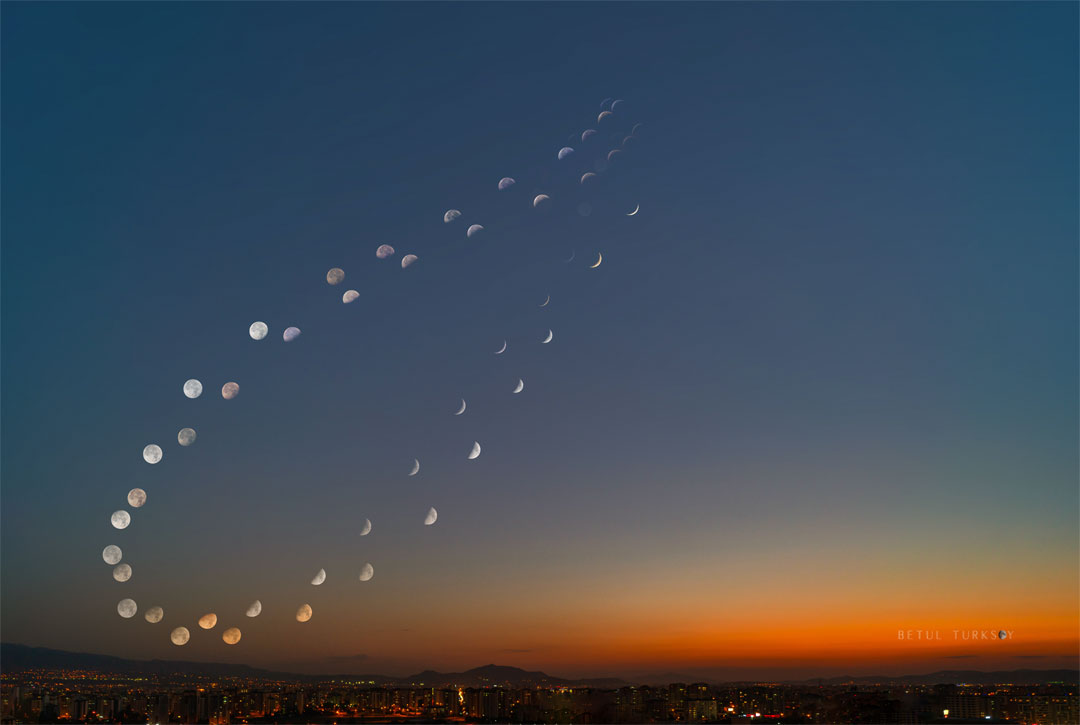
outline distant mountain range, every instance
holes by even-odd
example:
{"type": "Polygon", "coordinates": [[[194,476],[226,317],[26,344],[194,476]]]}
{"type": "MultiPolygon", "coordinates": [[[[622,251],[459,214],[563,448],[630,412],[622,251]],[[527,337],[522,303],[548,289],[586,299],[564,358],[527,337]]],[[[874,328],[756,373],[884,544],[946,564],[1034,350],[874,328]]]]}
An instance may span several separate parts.
{"type": "MultiPolygon", "coordinates": [[[[617,678],[564,679],[541,672],[491,664],[461,672],[445,673],[429,670],[405,677],[354,673],[310,675],[261,669],[245,665],[167,660],[134,660],[89,653],[78,653],[3,642],[0,646],[0,670],[7,672],[29,669],[80,669],[122,674],[165,675],[179,674],[240,677],[308,682],[342,679],[370,682],[377,685],[410,685],[476,687],[499,685],[514,687],[555,686],[592,687],[600,689],[612,689],[632,684],[669,684],[652,676],[630,682],[617,678]]],[[[1080,669],[1017,670],[986,672],[970,670],[942,671],[926,674],[895,676],[844,676],[783,682],[790,685],[867,685],[885,683],[930,685],[937,684],[995,684],[1008,683],[1027,685],[1055,682],[1080,683],[1080,669]]],[[[670,681],[703,681],[692,677],[679,676],[670,681]]]]}

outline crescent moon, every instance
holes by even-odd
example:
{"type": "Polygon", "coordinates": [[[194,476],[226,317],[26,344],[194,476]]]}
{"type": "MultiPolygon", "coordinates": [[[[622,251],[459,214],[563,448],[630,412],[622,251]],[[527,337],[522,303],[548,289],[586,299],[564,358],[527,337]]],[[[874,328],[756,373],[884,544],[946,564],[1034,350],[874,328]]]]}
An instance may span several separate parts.
{"type": "Polygon", "coordinates": [[[479,442],[475,442],[470,452],[467,457],[468,460],[473,460],[479,457],[481,453],[481,448],[479,442]]]}
{"type": "Polygon", "coordinates": [[[493,353],[497,355],[502,354],[507,348],[507,343],[504,339],[504,342],[501,348],[493,353]]]}
{"type": "Polygon", "coordinates": [[[541,308],[545,307],[549,304],[550,300],[550,295],[547,295],[547,296],[544,302],[539,305],[541,308]]]}
{"type": "Polygon", "coordinates": [[[419,472],[420,468],[420,464],[418,459],[414,459],[414,465],[412,469],[408,474],[410,477],[415,475],[419,472]]]}
{"type": "Polygon", "coordinates": [[[546,338],[541,341],[542,344],[546,344],[551,342],[553,338],[553,333],[551,329],[549,329],[548,333],[546,337],[546,338]]]}
{"type": "Polygon", "coordinates": [[[433,507],[430,507],[425,517],[424,522],[424,526],[429,526],[433,525],[436,521],[438,516],[437,510],[433,507]]]}
{"type": "Polygon", "coordinates": [[[365,519],[364,523],[359,533],[360,536],[366,536],[371,532],[372,528],[372,523],[369,519],[365,519]]]}
{"type": "Polygon", "coordinates": [[[633,211],[627,214],[627,216],[633,216],[637,214],[640,209],[640,204],[638,204],[633,211]]]}
{"type": "Polygon", "coordinates": [[[312,578],[311,584],[317,586],[321,585],[326,579],[326,573],[325,569],[320,569],[313,579],[312,578]]]}
{"type": "Polygon", "coordinates": [[[590,268],[594,268],[594,269],[600,266],[602,262],[602,254],[598,252],[598,259],[594,264],[590,265],[590,268]]]}
{"type": "Polygon", "coordinates": [[[453,414],[456,416],[460,416],[465,412],[466,408],[466,403],[465,399],[462,399],[460,409],[453,414]]]}
{"type": "Polygon", "coordinates": [[[572,254],[571,255],[568,259],[564,260],[566,262],[564,263],[569,263],[573,261],[576,255],[576,251],[572,250],[572,254]]]}
{"type": "Polygon", "coordinates": [[[512,392],[515,394],[522,392],[524,385],[523,380],[519,379],[518,383],[512,392]]]}

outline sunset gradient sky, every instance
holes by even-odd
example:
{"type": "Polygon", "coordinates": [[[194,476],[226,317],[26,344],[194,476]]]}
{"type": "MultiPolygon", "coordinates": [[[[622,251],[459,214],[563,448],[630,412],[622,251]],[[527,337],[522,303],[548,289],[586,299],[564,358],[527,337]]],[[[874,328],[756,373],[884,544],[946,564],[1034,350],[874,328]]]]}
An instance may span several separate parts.
{"type": "Polygon", "coordinates": [[[4,3],[2,11],[2,608],[4,641],[129,657],[228,661],[293,670],[392,674],[506,663],[561,675],[687,673],[716,679],[1075,666],[1080,647],[1077,463],[1078,5],[1067,3],[116,4],[4,3]],[[601,152],[568,139],[594,124],[602,98],[626,98],[617,128],[643,122],[637,143],[591,193],[575,181],[601,152]],[[133,485],[150,494],[129,530],[114,532],[107,520],[133,485]],[[117,542],[136,573],[128,584],[114,583],[99,551],[117,542]],[[381,242],[421,256],[409,271],[373,256],[381,242]],[[472,241],[441,216],[451,206],[487,229],[472,241]],[[1009,629],[1008,641],[953,641],[953,629],[1009,629]],[[131,595],[141,606],[136,620],[119,619],[115,602],[131,595]],[[162,464],[147,467],[139,453],[151,441],[166,448],[162,464]],[[941,630],[942,641],[899,641],[906,629],[941,630]],[[167,632],[183,624],[194,631],[186,648],[170,645],[167,632]],[[256,344],[245,333],[252,320],[266,320],[271,337],[256,344]],[[218,613],[218,629],[204,634],[193,623],[206,610],[218,613]],[[196,402],[180,394],[189,376],[208,387],[196,402]],[[216,391],[229,379],[240,383],[238,399],[224,402],[216,391]],[[177,429],[199,431],[191,449],[176,446],[177,429]],[[330,266],[347,270],[341,288],[324,284],[330,266]],[[528,204],[541,191],[553,195],[549,214],[528,204]],[[244,631],[236,648],[219,639],[229,625],[244,631]],[[141,619],[151,605],[166,608],[160,625],[141,619]],[[316,615],[302,626],[292,616],[305,601],[316,615]],[[265,605],[258,620],[242,617],[254,597],[265,605]],[[280,342],[285,325],[303,328],[298,342],[280,342]],[[355,573],[370,560],[376,578],[360,584],[355,573]],[[420,525],[428,506],[439,507],[437,526],[420,525]],[[567,163],[554,159],[561,145],[580,147],[567,163]],[[495,191],[503,175],[519,180],[510,192],[495,191]],[[321,566],[329,573],[321,588],[307,583],[321,566]],[[345,288],[362,292],[354,305],[339,302],[345,288]],[[424,465],[416,479],[404,476],[416,456],[424,465]],[[464,460],[474,439],[484,454],[464,460]]]}

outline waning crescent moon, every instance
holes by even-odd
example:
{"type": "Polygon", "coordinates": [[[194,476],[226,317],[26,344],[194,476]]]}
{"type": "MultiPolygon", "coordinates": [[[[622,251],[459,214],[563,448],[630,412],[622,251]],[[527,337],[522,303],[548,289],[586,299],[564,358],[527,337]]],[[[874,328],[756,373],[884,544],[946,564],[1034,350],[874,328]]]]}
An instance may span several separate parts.
{"type": "Polygon", "coordinates": [[[436,521],[438,516],[437,510],[433,507],[430,507],[425,517],[424,522],[424,526],[429,526],[433,525],[436,521]]]}
{"type": "Polygon", "coordinates": [[[414,465],[408,475],[411,476],[415,476],[419,472],[420,468],[420,464],[418,459],[414,459],[414,465]]]}
{"type": "Polygon", "coordinates": [[[522,392],[524,385],[523,380],[519,379],[518,383],[512,392],[515,394],[522,392]]]}
{"type": "Polygon", "coordinates": [[[549,304],[550,300],[550,295],[547,295],[547,296],[544,302],[539,305],[541,308],[545,307],[549,304]]]}
{"type": "Polygon", "coordinates": [[[640,208],[640,204],[638,204],[633,211],[627,214],[627,216],[633,216],[637,214],[640,208]]]}
{"type": "Polygon", "coordinates": [[[553,338],[553,333],[551,329],[549,329],[548,333],[546,337],[546,338],[541,341],[542,344],[546,344],[551,342],[553,338]]]}
{"type": "Polygon", "coordinates": [[[573,261],[575,257],[576,253],[576,251],[572,250],[572,254],[571,255],[568,259],[564,260],[566,262],[564,263],[569,263],[573,261]]]}
{"type": "Polygon", "coordinates": [[[507,348],[507,343],[504,339],[504,342],[501,348],[493,353],[496,354],[502,354],[507,348]]]}
{"type": "Polygon", "coordinates": [[[366,536],[371,532],[372,528],[372,524],[370,519],[365,519],[364,523],[359,533],[360,536],[366,536]]]}
{"type": "Polygon", "coordinates": [[[602,254],[598,252],[598,259],[594,264],[590,265],[590,268],[596,268],[600,266],[602,262],[602,254]]]}
{"type": "Polygon", "coordinates": [[[462,399],[460,409],[453,414],[456,416],[458,416],[464,413],[466,409],[466,403],[465,399],[462,399]]]}
{"type": "Polygon", "coordinates": [[[467,456],[468,460],[473,460],[479,457],[481,453],[481,448],[479,442],[475,442],[470,452],[467,456]]]}

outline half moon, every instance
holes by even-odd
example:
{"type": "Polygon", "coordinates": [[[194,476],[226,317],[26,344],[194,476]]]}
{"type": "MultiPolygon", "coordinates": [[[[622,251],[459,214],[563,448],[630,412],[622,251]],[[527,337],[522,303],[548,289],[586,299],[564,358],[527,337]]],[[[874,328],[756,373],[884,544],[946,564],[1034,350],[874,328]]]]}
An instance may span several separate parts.
{"type": "Polygon", "coordinates": [[[360,536],[366,536],[371,532],[372,528],[372,523],[369,519],[365,519],[362,527],[359,533],[360,536]]]}
{"type": "Polygon", "coordinates": [[[298,608],[296,615],[296,620],[301,623],[309,621],[313,615],[313,611],[310,605],[304,604],[298,608]]]}
{"type": "Polygon", "coordinates": [[[434,524],[437,520],[438,515],[437,511],[434,507],[430,507],[425,517],[424,522],[424,526],[430,526],[434,524]]]}
{"type": "Polygon", "coordinates": [[[263,321],[255,321],[249,327],[249,336],[254,340],[258,341],[264,339],[268,333],[268,326],[263,321]]]}
{"type": "Polygon", "coordinates": [[[594,269],[600,266],[602,262],[602,253],[598,253],[598,259],[594,264],[590,265],[590,268],[594,268],[594,269]]]}
{"type": "Polygon", "coordinates": [[[465,399],[462,399],[460,409],[452,415],[458,416],[462,415],[466,409],[466,403],[465,399]]]}
{"type": "Polygon", "coordinates": [[[550,328],[546,337],[546,338],[541,341],[542,344],[546,344],[551,342],[553,338],[553,332],[550,328]]]}
{"type": "Polygon", "coordinates": [[[312,580],[310,584],[317,586],[321,585],[326,579],[326,573],[325,569],[320,569],[312,580]]]}
{"type": "Polygon", "coordinates": [[[408,267],[414,263],[418,260],[418,256],[414,254],[408,254],[402,257],[401,266],[403,269],[408,267]]]}
{"type": "Polygon", "coordinates": [[[359,581],[364,582],[371,580],[374,575],[374,570],[373,565],[369,563],[365,563],[361,570],[359,576],[359,581]]]}
{"type": "Polygon", "coordinates": [[[283,333],[283,340],[286,342],[290,342],[296,339],[301,335],[301,331],[299,328],[291,326],[286,329],[283,333]]]}
{"type": "Polygon", "coordinates": [[[180,646],[187,644],[190,638],[190,634],[188,629],[184,627],[177,627],[171,632],[170,637],[171,642],[175,645],[180,646]]]}
{"type": "Polygon", "coordinates": [[[479,442],[475,442],[470,452],[467,457],[468,460],[473,460],[479,457],[481,453],[481,448],[479,442]]]}
{"type": "Polygon", "coordinates": [[[222,638],[225,643],[229,645],[235,645],[241,640],[241,631],[235,627],[231,627],[223,632],[222,638]]]}
{"type": "Polygon", "coordinates": [[[194,399],[199,397],[203,391],[203,387],[200,381],[196,379],[188,379],[183,386],[183,391],[185,396],[190,399],[194,399]]]}
{"type": "Polygon", "coordinates": [[[444,223],[449,223],[453,221],[461,216],[461,212],[455,209],[450,209],[444,213],[444,223]]]}
{"type": "Polygon", "coordinates": [[[198,624],[200,628],[208,630],[213,628],[217,623],[217,616],[213,613],[204,614],[198,621],[198,624]]]}
{"type": "Polygon", "coordinates": [[[640,209],[640,204],[638,204],[633,211],[627,214],[627,216],[633,216],[637,214],[640,209]]]}
{"type": "Polygon", "coordinates": [[[477,224],[472,224],[467,230],[467,238],[472,238],[476,234],[483,230],[485,228],[481,225],[477,224]]]}
{"type": "Polygon", "coordinates": [[[518,383],[512,392],[515,394],[522,392],[524,385],[523,380],[519,379],[518,383]]]}
{"type": "Polygon", "coordinates": [[[344,304],[348,304],[356,300],[359,296],[358,291],[350,289],[343,294],[342,301],[344,304]]]}
{"type": "Polygon", "coordinates": [[[260,600],[254,600],[247,609],[245,613],[246,616],[252,618],[259,616],[262,610],[262,605],[260,600]]]}
{"type": "Polygon", "coordinates": [[[127,598],[120,601],[117,606],[117,611],[120,616],[127,619],[133,617],[137,612],[137,604],[133,599],[127,598]]]}
{"type": "Polygon", "coordinates": [[[507,348],[507,343],[505,339],[504,342],[501,348],[493,353],[497,355],[504,353],[507,348]]]}
{"type": "Polygon", "coordinates": [[[534,208],[538,207],[545,202],[549,201],[550,197],[545,194],[539,194],[534,198],[533,203],[534,208]]]}

